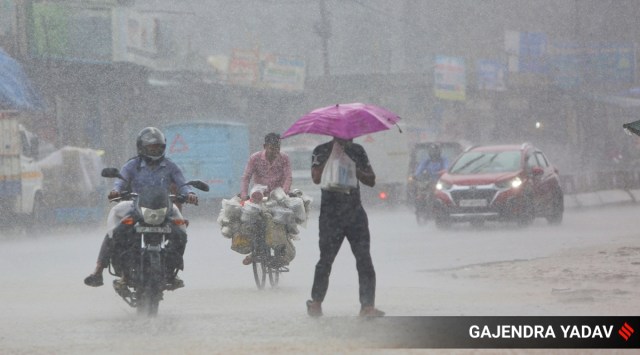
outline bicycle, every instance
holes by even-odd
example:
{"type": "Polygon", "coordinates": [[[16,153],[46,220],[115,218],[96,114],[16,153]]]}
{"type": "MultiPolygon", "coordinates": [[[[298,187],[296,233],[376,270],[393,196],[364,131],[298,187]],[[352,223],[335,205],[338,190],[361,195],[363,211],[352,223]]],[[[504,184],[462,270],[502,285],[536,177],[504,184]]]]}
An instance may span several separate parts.
{"type": "Polygon", "coordinates": [[[251,235],[251,255],[254,278],[257,288],[261,290],[265,288],[267,277],[272,288],[278,286],[281,273],[290,271],[287,267],[283,266],[281,260],[284,251],[277,251],[268,245],[265,237],[266,225],[265,216],[262,216],[253,223],[249,229],[249,235],[251,235]]]}

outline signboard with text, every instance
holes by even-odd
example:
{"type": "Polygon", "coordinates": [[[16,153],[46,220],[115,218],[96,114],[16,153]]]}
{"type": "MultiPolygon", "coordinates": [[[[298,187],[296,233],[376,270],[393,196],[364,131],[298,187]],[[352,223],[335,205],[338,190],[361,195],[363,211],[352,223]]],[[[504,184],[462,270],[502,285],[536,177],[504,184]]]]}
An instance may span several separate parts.
{"type": "Polygon", "coordinates": [[[300,91],[304,90],[305,74],[305,62],[299,59],[290,57],[273,55],[267,55],[261,61],[261,83],[264,87],[289,91],[300,91]]]}
{"type": "Polygon", "coordinates": [[[447,100],[465,100],[466,96],[466,83],[464,58],[443,56],[437,55],[435,61],[434,75],[435,95],[436,97],[447,100]]]}
{"type": "Polygon", "coordinates": [[[507,70],[506,65],[501,62],[493,60],[481,59],[476,62],[476,64],[478,79],[478,89],[492,91],[506,91],[506,80],[507,70]]]}

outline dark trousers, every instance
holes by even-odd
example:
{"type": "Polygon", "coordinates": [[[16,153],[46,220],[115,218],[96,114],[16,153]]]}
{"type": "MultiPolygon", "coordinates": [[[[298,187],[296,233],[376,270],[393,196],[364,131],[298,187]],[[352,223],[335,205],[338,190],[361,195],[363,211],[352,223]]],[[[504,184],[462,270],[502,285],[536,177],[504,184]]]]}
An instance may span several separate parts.
{"type": "Polygon", "coordinates": [[[316,266],[311,296],[314,301],[322,302],[327,292],[332,265],[345,237],[350,244],[356,263],[359,280],[359,299],[362,306],[375,306],[376,277],[370,253],[370,237],[367,215],[361,204],[358,190],[354,190],[350,195],[339,192],[333,192],[322,190],[321,207],[319,221],[319,240],[320,258],[316,266]]]}
{"type": "MultiPolygon", "coordinates": [[[[110,265],[110,260],[129,248],[129,244],[133,241],[137,246],[139,242],[133,238],[134,231],[132,226],[120,225],[114,229],[112,239],[106,234],[101,245],[97,262],[105,269],[110,265]]],[[[169,246],[166,251],[177,255],[177,261],[168,264],[171,269],[176,268],[182,270],[184,266],[182,260],[186,248],[187,238],[187,234],[172,225],[173,232],[169,236],[169,246]]]]}

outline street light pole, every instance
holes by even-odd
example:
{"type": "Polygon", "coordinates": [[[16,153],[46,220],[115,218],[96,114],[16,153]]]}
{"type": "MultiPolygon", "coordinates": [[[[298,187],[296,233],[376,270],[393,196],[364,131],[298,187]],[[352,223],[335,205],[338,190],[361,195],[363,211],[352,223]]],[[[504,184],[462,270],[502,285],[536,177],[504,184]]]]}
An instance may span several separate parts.
{"type": "Polygon", "coordinates": [[[324,75],[329,77],[330,73],[328,41],[332,35],[330,21],[328,17],[328,13],[325,0],[320,0],[319,3],[320,17],[320,21],[315,24],[314,28],[317,35],[321,38],[322,42],[322,49],[323,61],[324,75]]]}

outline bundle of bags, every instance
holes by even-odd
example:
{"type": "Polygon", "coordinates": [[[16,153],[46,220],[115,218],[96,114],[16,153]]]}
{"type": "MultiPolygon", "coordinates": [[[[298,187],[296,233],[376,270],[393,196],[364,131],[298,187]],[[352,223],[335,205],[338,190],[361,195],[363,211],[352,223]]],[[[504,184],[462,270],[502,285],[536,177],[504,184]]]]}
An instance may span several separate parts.
{"type": "Polygon", "coordinates": [[[243,201],[237,196],[230,199],[223,199],[221,209],[217,221],[221,228],[221,234],[226,238],[232,239],[231,249],[242,254],[247,254],[251,252],[251,235],[249,231],[255,223],[261,220],[265,221],[265,238],[267,245],[274,249],[284,246],[288,250],[287,254],[295,254],[290,256],[291,260],[296,255],[290,240],[297,240],[298,231],[298,225],[306,226],[312,200],[300,190],[293,190],[290,195],[286,194],[282,188],[278,188],[272,191],[266,200],[263,196],[266,186],[256,185],[251,189],[251,200],[243,201]]]}

